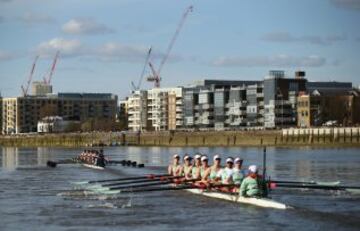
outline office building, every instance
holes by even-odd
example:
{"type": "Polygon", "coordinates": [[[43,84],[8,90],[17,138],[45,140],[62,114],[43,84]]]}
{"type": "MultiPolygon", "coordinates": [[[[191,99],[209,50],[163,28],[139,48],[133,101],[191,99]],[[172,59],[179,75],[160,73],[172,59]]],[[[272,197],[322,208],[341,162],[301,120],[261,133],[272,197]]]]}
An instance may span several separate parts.
{"type": "Polygon", "coordinates": [[[37,132],[37,126],[39,121],[46,117],[53,116],[59,116],[66,120],[84,122],[90,119],[95,120],[99,127],[107,127],[110,129],[115,120],[117,108],[117,96],[111,94],[81,93],[59,93],[55,95],[6,98],[3,99],[2,133],[5,134],[37,132]]]}

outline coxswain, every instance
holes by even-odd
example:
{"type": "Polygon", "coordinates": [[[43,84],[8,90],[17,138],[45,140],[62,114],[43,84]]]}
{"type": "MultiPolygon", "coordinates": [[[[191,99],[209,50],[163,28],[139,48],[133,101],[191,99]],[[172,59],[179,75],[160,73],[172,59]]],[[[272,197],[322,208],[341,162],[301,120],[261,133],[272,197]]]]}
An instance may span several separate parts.
{"type": "Polygon", "coordinates": [[[239,191],[240,196],[245,197],[263,197],[267,195],[267,189],[266,184],[262,178],[258,173],[258,169],[256,165],[250,165],[248,169],[248,175],[242,182],[240,188],[240,193],[239,191]]]}
{"type": "Polygon", "coordinates": [[[96,158],[95,161],[95,165],[100,167],[104,167],[106,166],[106,162],[103,152],[100,152],[96,158]]]}
{"type": "Polygon", "coordinates": [[[206,172],[204,178],[209,179],[210,182],[212,182],[216,181],[217,175],[220,170],[221,172],[221,159],[220,155],[215,155],[213,158],[213,164],[206,172]]]}
{"type": "Polygon", "coordinates": [[[192,179],[192,170],[193,166],[192,161],[192,157],[187,154],[183,157],[184,163],[181,170],[181,175],[187,180],[192,179]]]}
{"type": "Polygon", "coordinates": [[[173,163],[168,166],[168,174],[174,176],[180,176],[181,174],[181,173],[180,156],[178,154],[174,154],[176,155],[173,155],[173,163]]]}
{"type": "Polygon", "coordinates": [[[191,173],[193,179],[199,179],[202,177],[200,177],[201,161],[201,156],[200,154],[196,154],[194,157],[194,164],[192,168],[191,173]]]}

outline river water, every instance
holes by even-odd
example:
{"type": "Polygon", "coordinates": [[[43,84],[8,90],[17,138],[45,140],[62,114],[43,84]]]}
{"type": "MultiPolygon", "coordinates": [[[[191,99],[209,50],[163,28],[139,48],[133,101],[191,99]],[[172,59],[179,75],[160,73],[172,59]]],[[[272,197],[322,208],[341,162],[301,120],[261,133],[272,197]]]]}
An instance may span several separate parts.
{"type": "MultiPolygon", "coordinates": [[[[294,209],[284,210],[267,209],[208,198],[181,191],[163,191],[147,193],[127,194],[115,196],[103,196],[85,195],[76,189],[72,182],[113,178],[164,172],[174,152],[179,154],[201,152],[212,156],[219,153],[224,158],[228,156],[245,158],[244,165],[255,164],[262,165],[262,148],[213,148],[113,147],[104,149],[106,155],[115,160],[132,160],[147,165],[142,169],[119,166],[112,166],[104,171],[90,169],[74,164],[59,165],[55,168],[46,167],[47,160],[59,160],[75,157],[82,149],[46,148],[0,148],[0,230],[155,230],[282,230],[360,230],[360,195],[343,192],[312,190],[276,189],[271,192],[271,198],[294,207],[294,209]]],[[[298,180],[340,181],[347,185],[360,185],[360,149],[315,149],[305,148],[301,149],[267,148],[267,172],[273,179],[298,180]]]]}

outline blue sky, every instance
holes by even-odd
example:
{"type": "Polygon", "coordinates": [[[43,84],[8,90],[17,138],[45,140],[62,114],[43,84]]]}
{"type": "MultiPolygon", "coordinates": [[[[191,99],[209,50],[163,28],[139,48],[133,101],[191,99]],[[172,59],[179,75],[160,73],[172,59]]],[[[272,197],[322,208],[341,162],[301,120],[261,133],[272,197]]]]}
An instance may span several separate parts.
{"type": "MultiPolygon", "coordinates": [[[[53,78],[54,92],[109,92],[118,94],[121,99],[130,93],[132,81],[137,82],[141,73],[148,47],[153,46],[152,61],[157,68],[183,14],[188,5],[194,5],[194,10],[187,18],[185,24],[161,73],[163,79],[162,86],[175,86],[188,84],[204,78],[231,79],[263,79],[270,69],[283,69],[290,78],[297,69],[305,70],[309,80],[330,81],[352,81],[356,86],[360,84],[360,0],[216,0],[181,1],[169,0],[61,0],[0,0],[0,90],[3,96],[16,96],[21,94],[21,85],[25,83],[35,56],[40,55],[33,80],[40,80],[47,74],[56,51],[60,49],[60,58],[53,78]]],[[[153,84],[143,81],[142,88],[150,88],[153,84]]],[[[148,68],[146,74],[151,74],[148,68]]]]}

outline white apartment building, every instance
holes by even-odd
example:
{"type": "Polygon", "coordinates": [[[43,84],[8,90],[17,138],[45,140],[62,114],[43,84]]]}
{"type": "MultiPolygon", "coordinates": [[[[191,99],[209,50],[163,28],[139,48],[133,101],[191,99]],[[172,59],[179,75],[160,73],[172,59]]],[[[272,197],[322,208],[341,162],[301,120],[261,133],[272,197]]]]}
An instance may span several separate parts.
{"type": "Polygon", "coordinates": [[[128,125],[129,129],[133,131],[141,131],[146,129],[147,123],[147,91],[139,90],[134,92],[132,93],[127,100],[128,125]]]}

